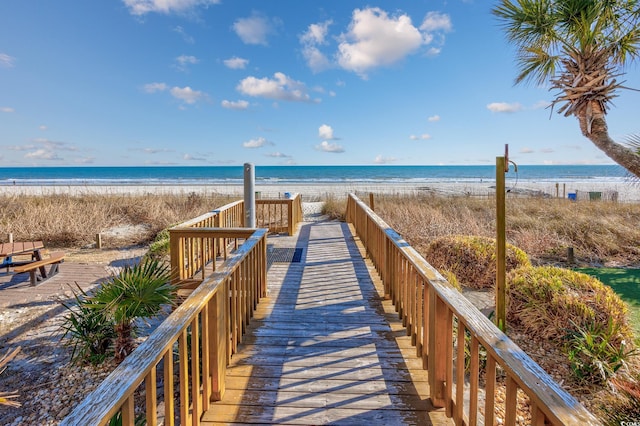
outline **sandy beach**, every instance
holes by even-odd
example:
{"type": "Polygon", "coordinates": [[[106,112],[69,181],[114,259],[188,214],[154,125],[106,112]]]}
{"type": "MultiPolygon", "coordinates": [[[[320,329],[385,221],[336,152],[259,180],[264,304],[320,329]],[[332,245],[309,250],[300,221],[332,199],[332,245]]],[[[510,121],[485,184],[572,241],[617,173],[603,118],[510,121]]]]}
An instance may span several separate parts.
{"type": "MultiPolygon", "coordinates": [[[[256,184],[255,190],[261,198],[284,198],[287,193],[300,193],[305,201],[316,201],[331,196],[341,197],[353,192],[357,193],[370,192],[381,194],[420,194],[431,193],[439,195],[450,195],[489,196],[495,193],[495,183],[491,181],[467,182],[447,182],[428,184],[369,183],[331,184],[256,184]]],[[[98,194],[129,194],[138,195],[150,193],[161,194],[215,193],[242,196],[244,190],[242,185],[234,184],[199,185],[189,184],[187,185],[80,185],[36,186],[8,185],[0,187],[0,191],[6,195],[44,195],[67,194],[75,195],[98,194]]],[[[509,193],[516,195],[543,195],[549,197],[567,198],[570,193],[577,193],[577,200],[583,200],[592,197],[600,197],[606,200],[616,199],[621,202],[640,202],[640,184],[632,182],[602,182],[585,180],[562,183],[541,182],[523,181],[518,182],[507,181],[506,186],[509,193]]]]}

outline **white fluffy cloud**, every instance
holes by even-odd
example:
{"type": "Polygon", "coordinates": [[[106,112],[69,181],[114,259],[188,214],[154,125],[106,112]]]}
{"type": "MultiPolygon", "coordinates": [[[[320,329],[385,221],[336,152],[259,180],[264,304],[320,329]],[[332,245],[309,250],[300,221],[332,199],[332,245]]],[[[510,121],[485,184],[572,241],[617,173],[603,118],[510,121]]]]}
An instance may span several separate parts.
{"type": "Polygon", "coordinates": [[[537,102],[531,107],[534,109],[544,109],[550,106],[552,104],[548,101],[542,100],[537,102]]]}
{"type": "Polygon", "coordinates": [[[328,125],[324,124],[320,126],[318,130],[318,134],[319,138],[326,140],[331,140],[335,139],[334,136],[332,127],[328,125]]]}
{"type": "Polygon", "coordinates": [[[224,100],[221,102],[221,106],[228,109],[239,110],[246,110],[249,106],[249,102],[248,102],[244,100],[232,101],[224,100]]]}
{"type": "Polygon", "coordinates": [[[195,43],[195,39],[187,33],[186,32],[182,26],[177,26],[172,30],[175,32],[179,34],[186,43],[191,44],[195,43]]]}
{"type": "Polygon", "coordinates": [[[393,157],[385,157],[381,155],[377,155],[374,160],[374,163],[379,164],[387,164],[392,163],[397,161],[397,158],[393,157]]]}
{"type": "Polygon", "coordinates": [[[59,156],[59,152],[66,151],[74,152],[78,150],[76,146],[65,142],[56,141],[52,141],[45,138],[34,138],[32,143],[20,146],[11,146],[7,148],[16,151],[29,151],[24,154],[24,158],[35,160],[53,160],[55,161],[64,159],[59,156]]]}
{"type": "Polygon", "coordinates": [[[183,156],[183,160],[188,161],[195,161],[202,162],[206,161],[206,158],[202,157],[198,157],[190,154],[189,153],[185,153],[183,156]]]}
{"type": "Polygon", "coordinates": [[[15,62],[15,58],[4,53],[0,53],[0,67],[5,68],[11,68],[13,67],[15,62]]]}
{"type": "Polygon", "coordinates": [[[431,116],[426,119],[430,122],[437,122],[441,120],[441,117],[438,115],[433,115],[435,116],[431,116]]]}
{"type": "Polygon", "coordinates": [[[487,105],[487,109],[493,112],[500,113],[512,113],[520,111],[523,109],[523,106],[519,103],[494,102],[487,105]]]}
{"type": "MultiPolygon", "coordinates": [[[[338,36],[339,43],[334,58],[338,65],[344,69],[354,72],[366,79],[369,70],[379,67],[395,64],[426,46],[425,53],[431,56],[439,54],[445,41],[445,34],[454,28],[449,15],[438,12],[428,12],[419,27],[414,26],[409,15],[400,13],[392,15],[377,6],[353,10],[352,19],[347,30],[338,36]]],[[[310,25],[308,29],[300,38],[303,54],[309,67],[315,72],[328,68],[333,65],[326,55],[320,51],[319,46],[326,43],[329,27],[332,21],[310,25]]]]}
{"type": "Polygon", "coordinates": [[[431,139],[431,135],[427,134],[423,134],[421,135],[410,135],[410,139],[415,141],[416,140],[427,140],[431,139]]]}
{"type": "Polygon", "coordinates": [[[333,153],[341,153],[345,151],[343,147],[336,143],[331,143],[327,141],[323,141],[318,145],[316,145],[316,149],[321,151],[333,153]]]}
{"type": "Polygon", "coordinates": [[[61,160],[57,153],[51,150],[48,150],[44,148],[41,148],[34,151],[29,152],[24,155],[25,158],[30,159],[53,160],[61,160]]]}
{"type": "Polygon", "coordinates": [[[205,95],[203,92],[191,89],[189,86],[182,88],[178,87],[174,87],[169,90],[172,96],[188,104],[193,104],[205,97],[205,95]]]}
{"type": "Polygon", "coordinates": [[[329,27],[332,23],[331,19],[321,23],[313,24],[309,25],[307,31],[300,36],[300,41],[302,45],[302,53],[310,69],[314,72],[319,72],[331,67],[331,62],[323,52],[316,46],[326,44],[326,39],[329,27]]]}
{"type": "Polygon", "coordinates": [[[263,137],[259,137],[257,138],[251,139],[247,141],[243,142],[243,147],[248,148],[259,148],[268,145],[273,145],[273,143],[268,141],[263,137]]]}
{"type": "Polygon", "coordinates": [[[280,72],[276,72],[273,79],[267,78],[258,78],[251,76],[241,80],[236,89],[241,93],[249,96],[260,97],[277,100],[304,102],[311,102],[311,98],[306,91],[306,86],[302,83],[294,80],[280,72]]]}
{"type": "Polygon", "coordinates": [[[143,86],[143,90],[147,93],[152,93],[168,91],[173,97],[180,100],[186,104],[194,104],[199,101],[207,98],[207,95],[203,92],[195,90],[188,86],[182,88],[177,86],[170,88],[167,84],[155,82],[154,83],[150,83],[143,86]]]}
{"type": "Polygon", "coordinates": [[[235,21],[233,25],[233,29],[240,38],[245,44],[260,45],[268,45],[267,37],[274,32],[273,24],[267,17],[257,13],[247,18],[241,18],[235,21]]]}
{"type": "Polygon", "coordinates": [[[129,10],[132,15],[138,16],[153,12],[166,14],[186,12],[197,7],[207,7],[207,6],[219,3],[219,0],[123,0],[124,4],[129,10]]]}
{"type": "Polygon", "coordinates": [[[153,93],[166,90],[168,87],[165,83],[161,83],[156,82],[152,83],[146,84],[143,86],[143,90],[148,93],[153,93]]]}
{"type": "Polygon", "coordinates": [[[426,31],[430,33],[437,32],[450,32],[453,28],[450,18],[448,15],[437,12],[432,11],[427,13],[420,27],[421,30],[426,31]]]}
{"type": "Polygon", "coordinates": [[[265,156],[273,158],[291,158],[291,156],[280,152],[272,152],[274,153],[270,153],[264,154],[265,156]]]}
{"type": "Polygon", "coordinates": [[[423,37],[419,30],[411,24],[411,18],[407,15],[391,17],[380,8],[355,9],[348,33],[342,35],[343,40],[338,47],[338,63],[344,68],[362,74],[372,68],[395,63],[416,50],[423,44],[423,37]]]}
{"type": "Polygon", "coordinates": [[[184,71],[187,69],[188,65],[193,65],[199,63],[199,59],[197,57],[193,56],[185,55],[181,55],[176,58],[176,67],[180,70],[184,71]]]}
{"type": "Polygon", "coordinates": [[[7,113],[11,113],[15,112],[14,108],[8,107],[0,107],[0,112],[7,113]]]}
{"type": "Polygon", "coordinates": [[[245,69],[249,62],[249,60],[237,57],[233,57],[225,60],[223,62],[225,66],[231,69],[245,69]]]}
{"type": "Polygon", "coordinates": [[[333,22],[332,20],[328,20],[322,23],[310,24],[306,32],[301,35],[300,39],[302,43],[315,44],[325,44],[325,39],[328,33],[328,28],[333,22]]]}

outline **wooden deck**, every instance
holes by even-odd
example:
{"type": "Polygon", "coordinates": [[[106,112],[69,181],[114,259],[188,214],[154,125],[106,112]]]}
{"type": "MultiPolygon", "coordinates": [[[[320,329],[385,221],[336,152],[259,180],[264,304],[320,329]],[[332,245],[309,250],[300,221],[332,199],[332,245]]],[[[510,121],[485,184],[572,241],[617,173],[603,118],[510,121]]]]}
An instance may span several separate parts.
{"type": "Polygon", "coordinates": [[[304,223],[294,237],[269,237],[268,297],[261,301],[238,353],[234,355],[227,371],[226,390],[223,400],[213,404],[203,418],[203,424],[253,423],[268,424],[346,424],[359,425],[452,424],[441,409],[434,409],[429,400],[427,376],[390,302],[381,299],[381,288],[375,273],[365,261],[347,224],[335,222],[304,223]]]}
{"type": "Polygon", "coordinates": [[[0,308],[32,307],[50,305],[54,307],[60,307],[59,300],[70,298],[73,290],[77,291],[78,286],[87,291],[110,276],[110,268],[102,265],[64,262],[59,266],[59,273],[34,287],[30,282],[30,278],[28,273],[15,274],[4,269],[0,270],[0,308]]]}

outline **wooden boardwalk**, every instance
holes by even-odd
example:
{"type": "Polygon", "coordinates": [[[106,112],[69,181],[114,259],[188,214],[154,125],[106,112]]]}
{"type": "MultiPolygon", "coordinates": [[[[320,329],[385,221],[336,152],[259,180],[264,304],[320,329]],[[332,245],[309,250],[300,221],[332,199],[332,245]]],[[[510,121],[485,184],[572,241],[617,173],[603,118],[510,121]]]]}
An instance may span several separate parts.
{"type": "Polygon", "coordinates": [[[203,424],[255,423],[264,424],[416,425],[451,424],[441,409],[435,410],[429,401],[427,376],[390,302],[382,299],[378,278],[365,261],[347,224],[335,222],[304,223],[294,237],[269,237],[268,297],[261,301],[238,353],[234,355],[227,372],[225,399],[213,404],[203,418],[203,424]]]}

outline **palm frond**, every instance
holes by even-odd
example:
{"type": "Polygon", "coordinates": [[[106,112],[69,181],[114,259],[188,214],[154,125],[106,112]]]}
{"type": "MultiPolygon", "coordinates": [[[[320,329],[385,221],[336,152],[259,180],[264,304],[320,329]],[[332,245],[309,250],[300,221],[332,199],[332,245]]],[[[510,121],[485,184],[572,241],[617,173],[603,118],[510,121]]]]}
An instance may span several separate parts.
{"type": "MultiPolygon", "coordinates": [[[[19,407],[21,404],[14,399],[20,395],[14,392],[0,392],[0,405],[15,407],[19,407]]],[[[17,347],[5,354],[0,357],[0,374],[5,371],[7,365],[11,360],[15,358],[20,351],[22,347],[17,347]]]]}

